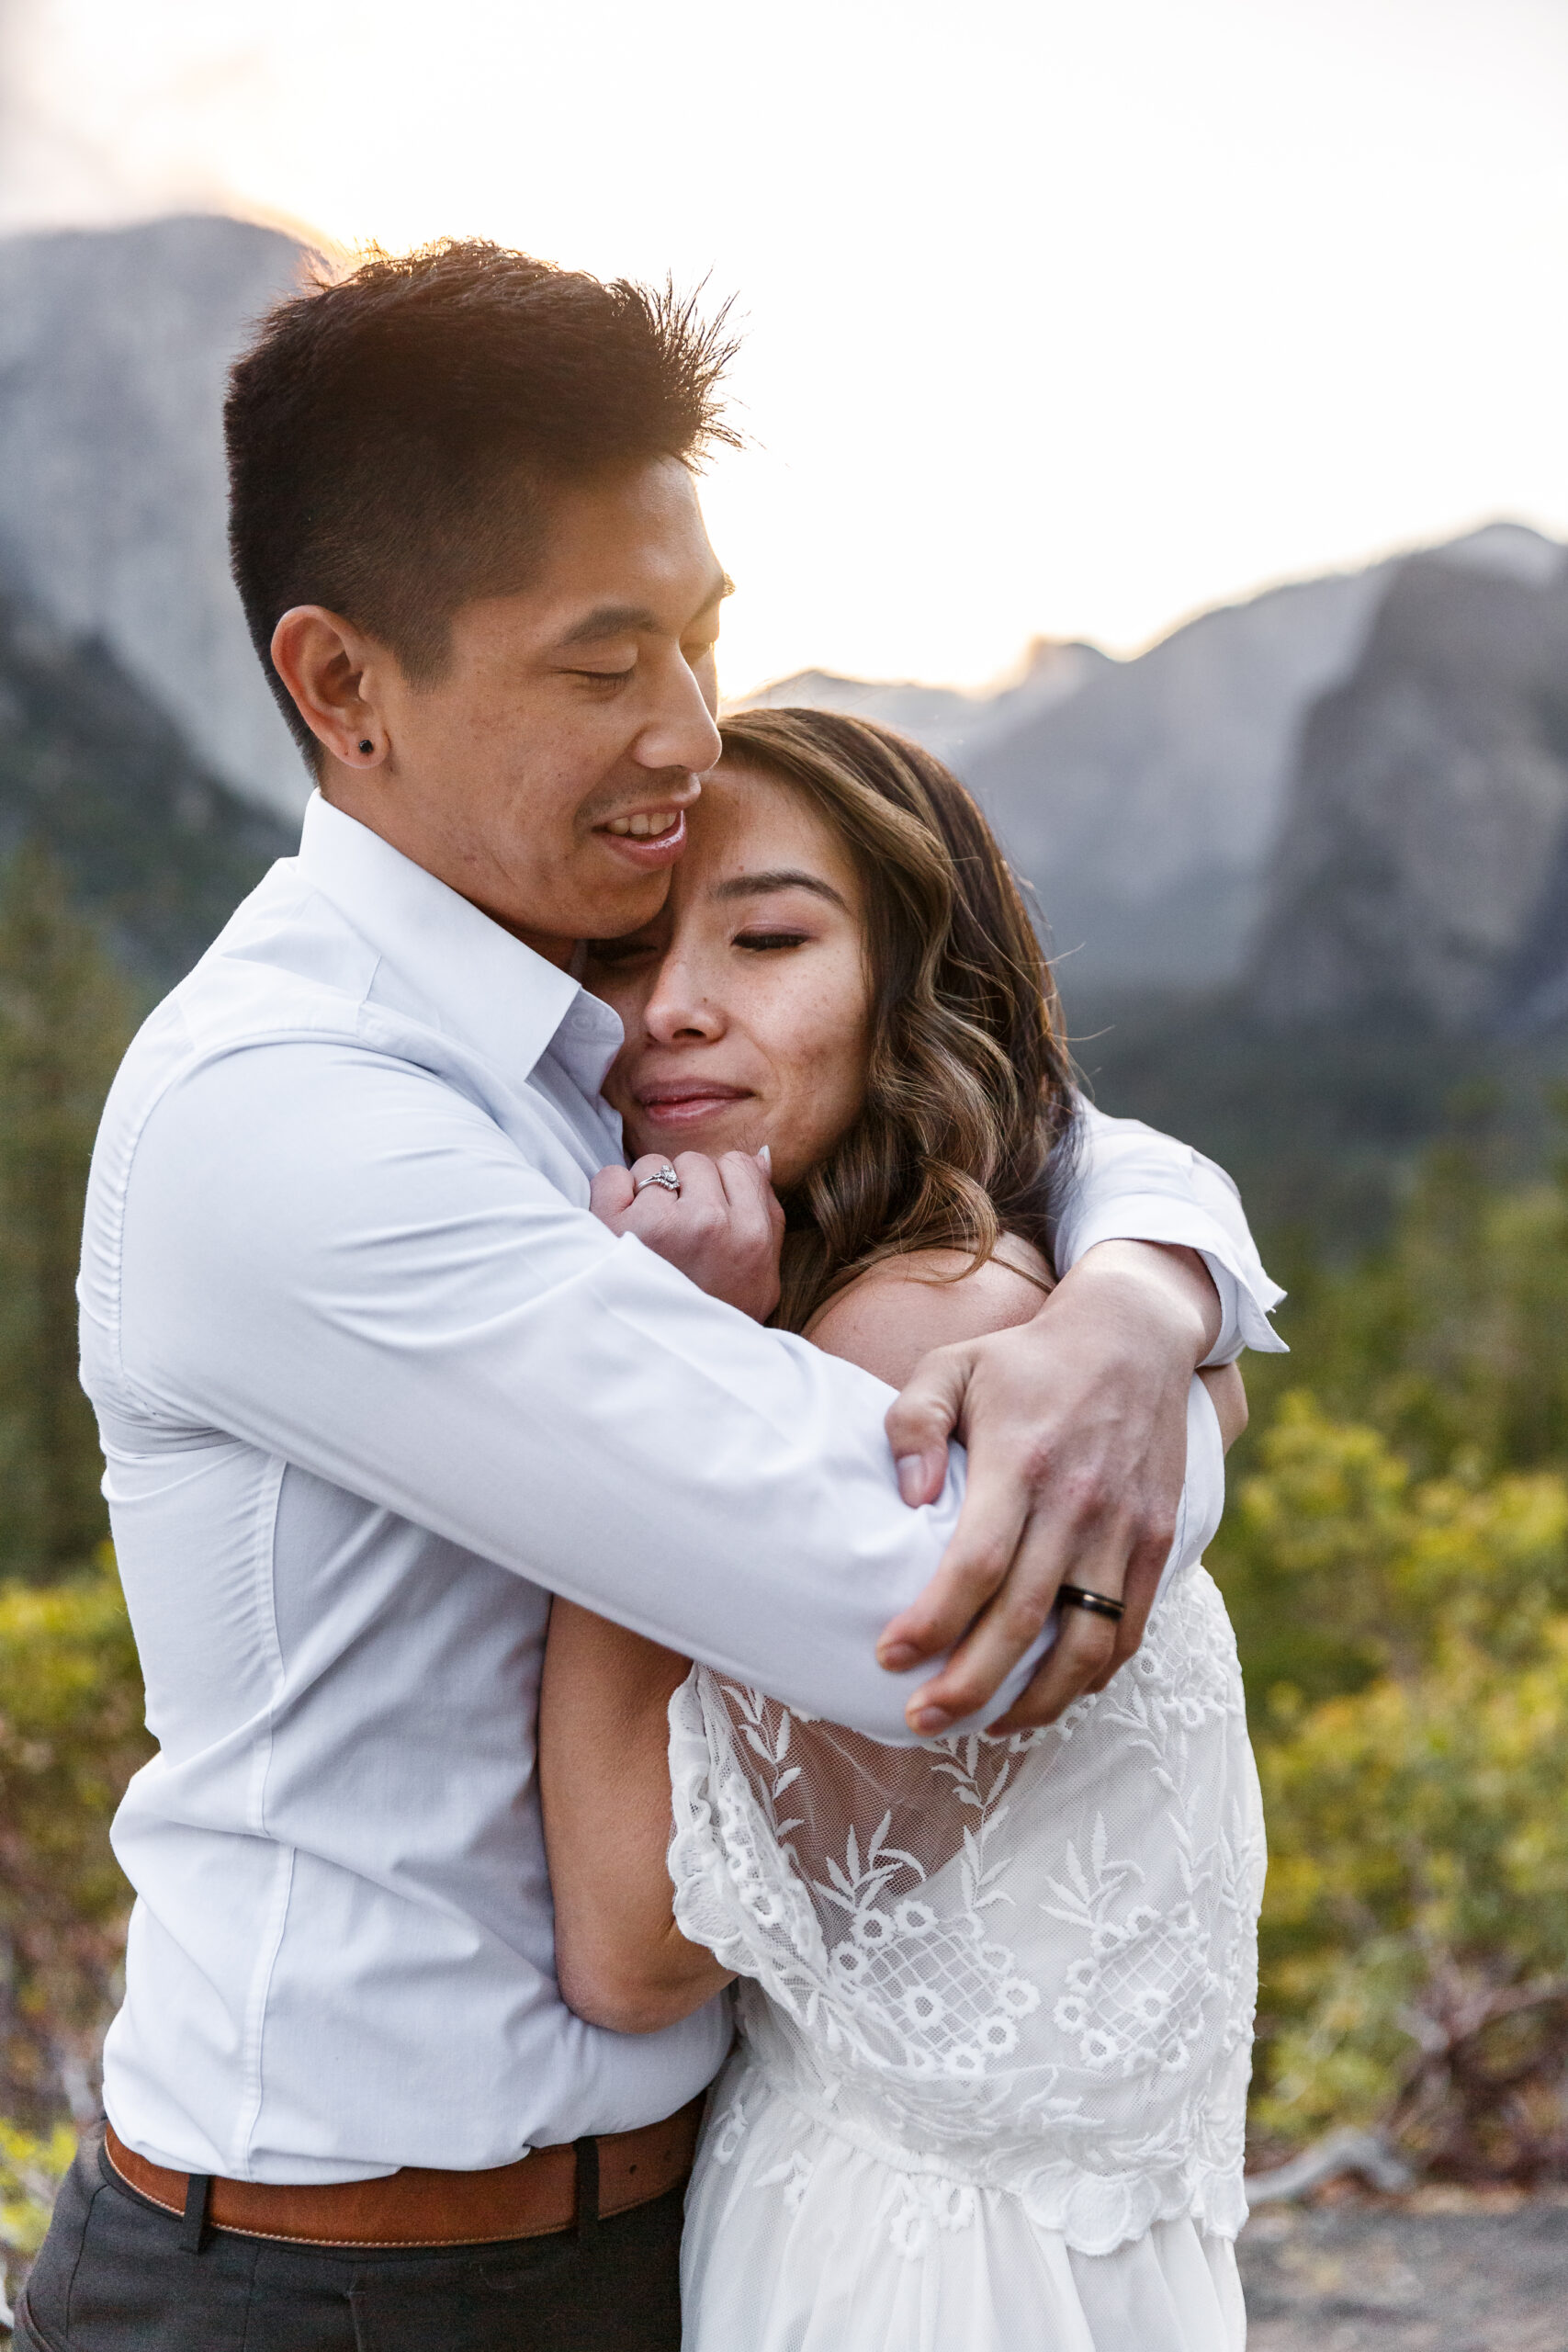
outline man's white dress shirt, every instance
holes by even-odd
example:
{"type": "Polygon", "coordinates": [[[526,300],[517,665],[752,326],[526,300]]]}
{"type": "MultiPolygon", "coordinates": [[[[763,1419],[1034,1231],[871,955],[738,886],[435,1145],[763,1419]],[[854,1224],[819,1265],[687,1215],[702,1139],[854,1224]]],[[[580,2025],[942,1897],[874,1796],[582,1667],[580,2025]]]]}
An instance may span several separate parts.
{"type": "MultiPolygon", "coordinates": [[[[896,1739],[911,1681],[875,1667],[874,1637],[937,1566],[962,1495],[961,1462],[938,1504],[912,1512],[898,1500],[882,1424],[889,1392],[861,1371],[709,1299],[632,1238],[616,1239],[587,1212],[591,1174],[621,1153],[618,1123],[596,1091],[622,1035],[615,1014],[371,831],[315,797],[298,859],[280,861],[134,1041],[109,1097],[92,1168],[81,1282],[84,1380],[100,1419],[111,1521],[160,1752],[135,1778],[114,1826],[115,1850],[136,1890],[122,2007],[106,2046],[106,2106],[128,2145],[175,2168],[265,2181],[331,2181],[418,2165],[495,2167],[540,2144],[640,2125],[680,2108],[717,2069],[729,2030],[718,2003],[655,2036],[624,2037],[582,2024],[559,2001],[534,1764],[535,1708],[550,1592],[560,1591],[807,1710],[896,1739]]],[[[1180,1145],[1091,1114],[1084,1164],[1062,1226],[1063,1267],[1110,1234],[1189,1244],[1205,1252],[1226,1306],[1217,1359],[1273,1341],[1264,1317],[1274,1299],[1227,1180],[1180,1145]]]]}

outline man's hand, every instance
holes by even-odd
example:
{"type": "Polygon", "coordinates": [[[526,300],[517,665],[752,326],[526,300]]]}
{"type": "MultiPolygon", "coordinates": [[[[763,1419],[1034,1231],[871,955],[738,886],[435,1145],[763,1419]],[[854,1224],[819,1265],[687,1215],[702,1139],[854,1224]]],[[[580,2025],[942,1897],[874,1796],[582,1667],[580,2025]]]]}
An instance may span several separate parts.
{"type": "Polygon", "coordinates": [[[958,1643],[945,1668],[910,1700],[907,1719],[925,1737],[981,1709],[1043,1629],[1064,1580],[1126,1602],[1120,1625],[1077,1609],[1064,1609],[1057,1640],[1024,1694],[996,1728],[1013,1730],[1052,1722],[1077,1695],[1101,1688],[1137,1647],[1172,1540],[1185,1470],[1187,1399],[1192,1373],[1219,1335],[1219,1302],[1206,1268],[1194,1251],[1114,1240],[1096,1246],[1058,1285],[1031,1323],[932,1353],[919,1367],[886,1419],[906,1502],[928,1502],[942,1489],[949,1436],[959,1433],[968,1445],[969,1482],[959,1521],[940,1570],[919,1600],[887,1626],[878,1651],[883,1666],[898,1671],[958,1643]]]}
{"type": "Polygon", "coordinates": [[[682,1153],[672,1163],[657,1154],[639,1159],[631,1169],[609,1165],[593,1178],[591,1194],[592,1211],[616,1235],[630,1233],[706,1292],[761,1321],[773,1311],[780,1296],[779,1261],[784,1225],[783,1210],[773,1190],[766,1157],[734,1151],[716,1160],[698,1153],[682,1153]],[[672,1165],[681,1182],[678,1193],[654,1182],[636,1190],[637,1181],[672,1165]]]}

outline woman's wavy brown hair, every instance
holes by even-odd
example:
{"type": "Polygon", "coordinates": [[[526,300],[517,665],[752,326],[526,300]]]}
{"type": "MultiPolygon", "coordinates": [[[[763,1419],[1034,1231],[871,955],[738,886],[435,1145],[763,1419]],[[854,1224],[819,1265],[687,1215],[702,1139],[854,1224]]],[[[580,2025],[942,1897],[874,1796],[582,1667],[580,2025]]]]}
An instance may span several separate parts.
{"type": "Polygon", "coordinates": [[[878,1260],[928,1247],[960,1250],[982,1264],[1006,1231],[1048,1252],[1053,1204],[1073,1136],[1074,1075],[1051,971],[1011,872],[979,808],[951,771],[917,744],[863,718],[805,708],[760,708],[722,721],[725,761],[759,771],[797,791],[847,845],[863,881],[871,990],[871,1050],[863,1108],[854,1125],[788,1198],[778,1324],[798,1331],[838,1289],[878,1260]]]}

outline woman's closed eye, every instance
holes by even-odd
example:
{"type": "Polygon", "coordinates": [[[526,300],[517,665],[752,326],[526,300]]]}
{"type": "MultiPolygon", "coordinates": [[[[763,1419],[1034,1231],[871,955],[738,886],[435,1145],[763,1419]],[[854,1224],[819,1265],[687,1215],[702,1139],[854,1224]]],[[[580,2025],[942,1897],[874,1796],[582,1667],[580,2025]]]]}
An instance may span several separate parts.
{"type": "Polygon", "coordinates": [[[754,954],[794,948],[809,944],[812,934],[801,930],[785,931],[772,930],[768,931],[749,931],[736,935],[731,942],[734,946],[754,954]]]}

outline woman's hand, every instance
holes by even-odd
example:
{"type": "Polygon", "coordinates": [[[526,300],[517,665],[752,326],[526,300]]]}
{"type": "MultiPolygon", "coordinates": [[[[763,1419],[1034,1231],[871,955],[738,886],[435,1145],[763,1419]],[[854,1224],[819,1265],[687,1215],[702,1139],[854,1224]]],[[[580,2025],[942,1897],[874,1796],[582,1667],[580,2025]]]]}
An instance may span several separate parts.
{"type": "Polygon", "coordinates": [[[682,1153],[672,1162],[657,1154],[638,1159],[631,1168],[605,1167],[592,1179],[592,1212],[616,1235],[629,1233],[687,1276],[700,1289],[762,1322],[773,1310],[780,1296],[779,1260],[784,1227],[784,1214],[772,1186],[766,1147],[759,1155],[730,1151],[716,1161],[702,1153],[682,1153]],[[637,1182],[672,1166],[679,1182],[678,1193],[659,1182],[637,1182]]]}
{"type": "Polygon", "coordinates": [[[909,1701],[910,1728],[928,1737],[981,1708],[1044,1625],[1065,1580],[1126,1603],[1120,1623],[1075,1609],[1063,1612],[1059,1635],[1026,1691],[995,1731],[1053,1722],[1077,1695],[1101,1688],[1137,1647],[1173,1538],[1185,1469],[1187,1402],[1192,1374],[1219,1334],[1219,1302],[1203,1261],[1192,1251],[1112,1240],[1089,1250],[1028,1324],[934,1352],[920,1365],[886,1418],[905,1501],[923,1504],[942,1490],[949,1436],[960,1434],[968,1445],[968,1487],[959,1522],[941,1568],[918,1601],[886,1628],[878,1657],[895,1671],[957,1645],[943,1668],[909,1701]]]}

